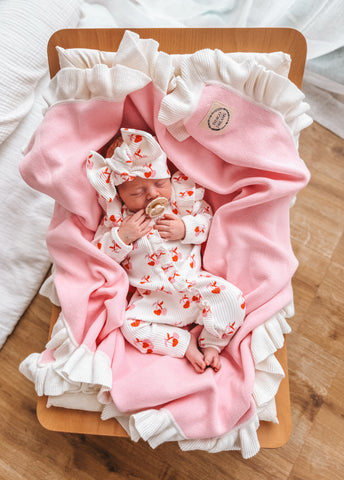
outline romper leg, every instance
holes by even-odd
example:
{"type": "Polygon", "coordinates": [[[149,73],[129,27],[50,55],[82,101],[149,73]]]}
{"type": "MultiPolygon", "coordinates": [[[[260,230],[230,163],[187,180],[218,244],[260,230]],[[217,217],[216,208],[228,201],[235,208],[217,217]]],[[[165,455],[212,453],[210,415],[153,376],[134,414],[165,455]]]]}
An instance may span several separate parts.
{"type": "Polygon", "coordinates": [[[171,356],[180,358],[184,357],[187,348],[189,344],[191,335],[188,331],[178,327],[157,323],[148,322],[134,318],[127,318],[121,328],[123,334],[127,341],[137,348],[142,353],[152,353],[171,356]]]}
{"type": "Polygon", "coordinates": [[[245,315],[245,301],[241,291],[235,286],[229,282],[221,278],[202,272],[200,276],[198,284],[196,286],[199,290],[201,294],[203,307],[201,320],[199,323],[205,325],[199,337],[199,344],[202,349],[210,346],[215,348],[220,352],[229,343],[230,339],[243,322],[245,315]]]}

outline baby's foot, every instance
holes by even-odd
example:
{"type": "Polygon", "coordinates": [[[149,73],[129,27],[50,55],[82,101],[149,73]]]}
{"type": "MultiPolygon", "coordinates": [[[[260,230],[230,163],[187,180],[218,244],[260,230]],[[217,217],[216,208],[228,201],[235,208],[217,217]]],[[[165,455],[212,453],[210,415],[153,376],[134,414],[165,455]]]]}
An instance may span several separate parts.
{"type": "Polygon", "coordinates": [[[221,366],[220,356],[218,351],[213,347],[207,347],[202,349],[202,351],[204,355],[204,361],[207,367],[209,366],[213,368],[216,373],[220,370],[221,366]]]}
{"type": "Polygon", "coordinates": [[[194,368],[197,373],[202,373],[205,371],[206,365],[203,354],[198,348],[197,342],[195,337],[191,334],[191,337],[189,345],[185,353],[185,356],[194,368]]]}

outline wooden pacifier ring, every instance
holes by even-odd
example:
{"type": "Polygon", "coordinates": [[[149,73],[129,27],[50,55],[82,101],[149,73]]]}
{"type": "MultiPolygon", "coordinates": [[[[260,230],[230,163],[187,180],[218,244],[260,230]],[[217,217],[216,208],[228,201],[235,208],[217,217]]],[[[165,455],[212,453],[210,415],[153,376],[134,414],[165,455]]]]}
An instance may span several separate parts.
{"type": "Polygon", "coordinates": [[[156,218],[160,216],[164,213],[165,209],[169,202],[165,197],[158,197],[154,199],[146,206],[145,213],[151,218],[156,218]]]}

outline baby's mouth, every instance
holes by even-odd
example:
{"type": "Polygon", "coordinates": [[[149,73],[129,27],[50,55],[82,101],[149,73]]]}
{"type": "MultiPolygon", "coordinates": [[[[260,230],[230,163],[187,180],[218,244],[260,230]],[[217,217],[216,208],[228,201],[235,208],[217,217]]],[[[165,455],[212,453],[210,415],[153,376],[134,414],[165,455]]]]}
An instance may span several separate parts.
{"type": "Polygon", "coordinates": [[[145,209],[145,214],[151,218],[156,218],[160,216],[164,213],[165,209],[169,202],[168,198],[162,197],[158,197],[149,202],[145,209]]]}

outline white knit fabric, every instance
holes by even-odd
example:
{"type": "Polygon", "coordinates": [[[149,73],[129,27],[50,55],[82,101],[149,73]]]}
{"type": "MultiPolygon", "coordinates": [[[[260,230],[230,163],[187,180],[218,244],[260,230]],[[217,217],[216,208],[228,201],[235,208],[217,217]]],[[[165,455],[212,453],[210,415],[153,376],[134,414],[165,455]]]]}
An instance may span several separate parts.
{"type": "Polygon", "coordinates": [[[288,79],[273,72],[258,64],[251,58],[239,63],[219,50],[200,50],[186,60],[182,61],[180,68],[180,74],[176,79],[176,85],[173,91],[163,99],[159,114],[159,119],[168,129],[172,135],[181,142],[190,136],[185,128],[184,123],[194,112],[203,89],[205,85],[214,84],[220,85],[231,90],[240,92],[241,96],[274,111],[279,113],[291,132],[295,144],[298,145],[299,132],[313,121],[306,113],[310,108],[304,101],[304,95],[288,79]]]}

